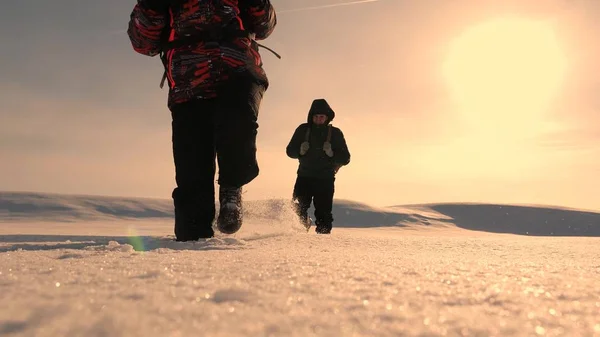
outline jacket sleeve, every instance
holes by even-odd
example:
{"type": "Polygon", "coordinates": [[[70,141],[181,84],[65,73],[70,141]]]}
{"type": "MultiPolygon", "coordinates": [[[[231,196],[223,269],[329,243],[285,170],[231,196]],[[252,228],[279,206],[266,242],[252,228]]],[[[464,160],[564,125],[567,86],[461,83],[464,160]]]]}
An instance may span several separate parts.
{"type": "Polygon", "coordinates": [[[167,13],[163,13],[151,9],[146,6],[143,0],[138,0],[131,14],[127,32],[133,48],[138,53],[149,56],[154,56],[160,53],[161,49],[161,34],[167,23],[167,13]]]}
{"type": "Polygon", "coordinates": [[[296,159],[300,157],[300,148],[305,136],[305,131],[302,125],[300,125],[295,131],[288,145],[287,144],[286,152],[287,156],[291,158],[296,159]]]}
{"type": "Polygon", "coordinates": [[[348,165],[350,161],[351,156],[349,152],[343,132],[340,129],[336,128],[333,130],[336,134],[332,134],[332,149],[334,153],[333,159],[336,164],[341,166],[348,165]]]}
{"type": "Polygon", "coordinates": [[[248,30],[255,34],[255,40],[263,40],[269,37],[274,30],[277,23],[277,17],[274,8],[270,2],[270,0],[262,0],[254,1],[254,4],[244,5],[244,3],[248,3],[251,2],[247,0],[241,1],[240,10],[240,16],[245,27],[248,30]]]}

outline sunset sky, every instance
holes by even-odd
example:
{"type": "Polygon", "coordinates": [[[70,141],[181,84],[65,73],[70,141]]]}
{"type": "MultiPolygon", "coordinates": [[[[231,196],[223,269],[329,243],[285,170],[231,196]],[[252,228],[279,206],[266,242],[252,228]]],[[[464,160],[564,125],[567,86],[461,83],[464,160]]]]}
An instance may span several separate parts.
{"type": "MultiPolygon", "coordinates": [[[[272,0],[280,18],[274,34],[262,43],[280,53],[282,60],[260,49],[271,84],[262,105],[259,120],[259,152],[260,176],[246,187],[245,199],[290,198],[298,162],[285,156],[286,146],[295,128],[304,121],[313,98],[326,98],[337,114],[333,124],[343,130],[352,156],[350,165],[341,169],[336,180],[336,198],[353,200],[381,206],[433,202],[487,202],[541,204],[600,210],[600,43],[599,28],[600,2],[592,0],[452,0],[383,0],[331,7],[342,0],[272,0]]],[[[22,0],[2,3],[0,13],[0,60],[0,190],[169,198],[175,181],[171,147],[170,114],[166,107],[167,90],[158,87],[162,72],[161,61],[134,53],[125,32],[134,0],[52,0],[22,0]]]]}

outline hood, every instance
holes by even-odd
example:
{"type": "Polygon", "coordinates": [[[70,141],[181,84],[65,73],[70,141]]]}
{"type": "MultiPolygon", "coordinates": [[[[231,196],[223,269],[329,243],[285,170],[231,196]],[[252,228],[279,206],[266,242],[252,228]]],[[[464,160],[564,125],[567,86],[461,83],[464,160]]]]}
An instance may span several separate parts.
{"type": "Polygon", "coordinates": [[[316,114],[324,114],[328,116],[328,120],[327,123],[329,123],[335,118],[335,113],[329,105],[325,99],[314,99],[308,112],[307,121],[310,124],[312,124],[312,116],[316,114]]]}

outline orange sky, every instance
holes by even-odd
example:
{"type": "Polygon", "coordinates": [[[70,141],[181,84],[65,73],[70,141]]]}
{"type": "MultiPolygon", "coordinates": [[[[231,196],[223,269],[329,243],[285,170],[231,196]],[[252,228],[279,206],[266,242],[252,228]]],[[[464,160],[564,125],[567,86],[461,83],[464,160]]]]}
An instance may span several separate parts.
{"type": "MultiPolygon", "coordinates": [[[[305,121],[312,98],[326,98],[337,113],[334,124],[344,131],[353,161],[339,172],[336,184],[336,197],[379,205],[463,201],[547,204],[600,210],[600,146],[600,121],[598,93],[600,49],[597,34],[600,5],[593,1],[562,1],[390,0],[301,11],[295,9],[334,4],[344,1],[280,1],[272,1],[282,11],[275,33],[264,43],[282,55],[281,60],[261,50],[271,83],[259,116],[259,157],[262,175],[246,187],[246,198],[290,197],[298,162],[285,157],[285,147],[297,125],[305,121]],[[462,73],[451,60],[452,51],[469,65],[462,73]],[[457,87],[467,90],[468,95],[457,96],[457,87]],[[539,42],[548,37],[553,43],[539,42]]],[[[133,2],[108,1],[108,5],[83,0],[78,4],[62,0],[29,8],[26,2],[10,3],[0,14],[0,26],[18,30],[22,35],[0,36],[2,61],[0,68],[0,190],[15,190],[169,198],[174,183],[170,136],[170,116],[166,106],[166,91],[158,88],[161,72],[160,61],[133,53],[124,31],[133,2]],[[68,4],[73,11],[81,14],[73,19],[63,7],[68,4]]]]}

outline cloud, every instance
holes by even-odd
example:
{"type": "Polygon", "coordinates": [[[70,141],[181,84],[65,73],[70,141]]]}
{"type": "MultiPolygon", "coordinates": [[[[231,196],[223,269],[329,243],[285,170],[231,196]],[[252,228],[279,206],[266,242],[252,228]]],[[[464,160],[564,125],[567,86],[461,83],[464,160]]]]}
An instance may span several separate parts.
{"type": "Polygon", "coordinates": [[[277,13],[281,14],[298,12],[305,11],[324,9],[339,7],[344,6],[356,5],[360,4],[371,3],[381,1],[379,0],[360,0],[358,1],[354,1],[344,2],[329,4],[313,6],[295,8],[291,9],[285,9],[277,11],[277,13]]]}

